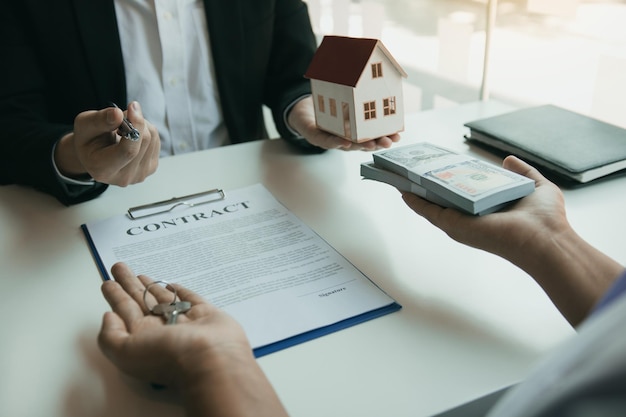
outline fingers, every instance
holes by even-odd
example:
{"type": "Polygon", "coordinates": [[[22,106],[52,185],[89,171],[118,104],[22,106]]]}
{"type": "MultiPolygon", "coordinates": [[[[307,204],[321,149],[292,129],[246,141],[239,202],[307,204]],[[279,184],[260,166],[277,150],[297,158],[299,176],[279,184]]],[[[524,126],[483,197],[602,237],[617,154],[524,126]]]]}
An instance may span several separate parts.
{"type": "Polygon", "coordinates": [[[386,137],[357,143],[331,134],[322,134],[315,140],[309,141],[315,145],[327,149],[339,149],[347,151],[373,151],[385,148],[389,148],[393,142],[390,138],[386,137]]]}
{"type": "Polygon", "coordinates": [[[368,141],[356,143],[352,143],[349,149],[350,150],[351,150],[374,151],[378,149],[377,142],[377,140],[370,140],[368,141]]]}
{"type": "Polygon", "coordinates": [[[513,155],[509,155],[503,160],[502,164],[503,168],[507,169],[522,175],[526,174],[532,170],[532,166],[526,163],[517,157],[513,155]]]}
{"type": "Polygon", "coordinates": [[[81,113],[75,118],[74,125],[74,130],[79,131],[81,135],[87,138],[93,138],[98,137],[104,134],[108,134],[117,129],[122,122],[123,118],[123,112],[119,109],[111,107],[96,111],[86,111],[81,113]]]}
{"type": "Polygon", "coordinates": [[[124,116],[122,111],[117,108],[111,107],[96,111],[86,111],[79,114],[74,121],[74,140],[76,153],[84,169],[98,182],[111,183],[108,178],[112,176],[128,162],[121,159],[116,151],[116,137],[115,132],[122,122],[124,116]]]}
{"type": "Polygon", "coordinates": [[[96,111],[87,111],[80,114],[75,118],[73,137],[74,149],[81,166],[98,182],[122,186],[141,182],[157,170],[160,148],[160,140],[157,130],[143,118],[140,105],[136,102],[131,102],[127,111],[127,118],[140,133],[140,140],[134,141],[119,137],[116,132],[123,120],[124,114],[120,108],[111,107],[96,111]]]}
{"type": "Polygon", "coordinates": [[[415,212],[433,223],[431,219],[436,219],[439,215],[443,208],[428,201],[412,193],[406,192],[402,192],[402,198],[407,205],[415,212]]]}
{"type": "Polygon", "coordinates": [[[152,124],[148,123],[147,125],[151,140],[148,149],[146,153],[146,160],[149,162],[146,166],[147,170],[146,173],[146,177],[154,173],[157,169],[160,156],[160,151],[161,143],[159,135],[157,129],[152,124]]]}
{"type": "Polygon", "coordinates": [[[545,177],[535,168],[518,158],[512,155],[509,155],[504,159],[502,164],[503,168],[504,168],[539,182],[546,181],[545,177]]]}
{"type": "Polygon", "coordinates": [[[129,266],[122,262],[118,262],[112,266],[111,271],[115,279],[129,294],[133,294],[137,292],[143,293],[145,287],[143,283],[141,283],[129,266]]]}
{"type": "Polygon", "coordinates": [[[178,284],[171,284],[176,289],[181,300],[188,301],[192,303],[192,305],[201,304],[206,303],[206,300],[201,296],[189,289],[178,284]]]}
{"type": "Polygon", "coordinates": [[[388,137],[392,143],[395,143],[400,141],[401,137],[399,133],[394,133],[396,134],[390,135],[388,137]]]}
{"type": "MultiPolygon", "coordinates": [[[[116,281],[105,281],[102,285],[102,291],[105,298],[115,313],[117,313],[124,321],[127,327],[130,328],[133,322],[142,318],[148,313],[148,309],[144,304],[143,300],[145,289],[145,285],[136,277],[131,269],[125,263],[116,263],[111,270],[116,281]]],[[[154,298],[149,298],[147,302],[155,302],[154,298]]]]}
{"type": "Polygon", "coordinates": [[[133,323],[141,319],[145,316],[144,308],[133,298],[121,284],[115,281],[105,281],[101,287],[102,293],[114,312],[123,320],[127,329],[131,328],[133,323]]]}
{"type": "Polygon", "coordinates": [[[392,145],[400,140],[400,135],[396,133],[396,134],[381,137],[363,142],[356,143],[347,141],[351,144],[342,148],[345,150],[352,150],[373,151],[390,148],[392,145]]]}
{"type": "Polygon", "coordinates": [[[122,138],[115,146],[116,163],[120,171],[116,174],[115,184],[121,186],[125,186],[139,182],[141,182],[157,170],[160,150],[160,141],[157,129],[144,119],[139,103],[135,101],[130,103],[127,112],[127,118],[140,133],[140,141],[133,141],[122,138]]]}
{"type": "Polygon", "coordinates": [[[310,139],[306,138],[310,143],[316,146],[320,147],[324,149],[342,149],[347,150],[354,146],[352,142],[346,139],[324,132],[320,130],[317,130],[315,135],[310,139]]]}
{"type": "Polygon", "coordinates": [[[187,316],[191,318],[204,315],[217,308],[211,305],[200,295],[178,284],[171,284],[166,287],[144,275],[136,276],[132,270],[125,264],[120,262],[115,264],[111,270],[116,281],[105,281],[102,286],[103,294],[115,313],[123,320],[127,329],[131,329],[134,322],[149,314],[151,308],[160,303],[171,303],[174,299],[174,289],[179,300],[188,301],[194,306],[203,306],[203,308],[188,311],[187,316]],[[149,285],[148,292],[145,290],[149,285]]]}
{"type": "Polygon", "coordinates": [[[386,149],[391,147],[394,143],[399,142],[401,136],[397,133],[394,134],[382,137],[375,139],[376,148],[379,149],[386,149]]]}
{"type": "Polygon", "coordinates": [[[125,264],[121,262],[112,266],[112,273],[116,281],[126,293],[137,304],[144,314],[149,313],[154,305],[161,303],[170,303],[174,301],[174,292],[168,289],[160,283],[157,283],[145,275],[136,276],[132,270],[125,264]]]}
{"type": "Polygon", "coordinates": [[[461,221],[470,216],[451,208],[445,208],[430,202],[414,194],[407,192],[402,192],[402,197],[405,202],[414,212],[423,217],[432,224],[441,229],[447,233],[453,233],[456,225],[461,221]]]}
{"type": "MultiPolygon", "coordinates": [[[[85,112],[77,116],[75,123],[75,132],[80,132],[81,136],[91,140],[91,142],[99,148],[101,154],[100,156],[112,171],[116,171],[124,167],[135,158],[142,148],[143,134],[139,141],[134,141],[122,138],[118,140],[117,131],[122,123],[125,116],[122,110],[116,107],[109,107],[96,112],[85,112]],[[106,116],[108,131],[93,132],[93,129],[99,125],[98,120],[102,115],[106,116]],[[104,133],[106,133],[107,140],[102,141],[104,133]],[[95,113],[95,117],[88,117],[95,113]]],[[[135,128],[141,133],[144,129],[145,122],[140,112],[133,112],[133,120],[129,119],[135,128]]]]}

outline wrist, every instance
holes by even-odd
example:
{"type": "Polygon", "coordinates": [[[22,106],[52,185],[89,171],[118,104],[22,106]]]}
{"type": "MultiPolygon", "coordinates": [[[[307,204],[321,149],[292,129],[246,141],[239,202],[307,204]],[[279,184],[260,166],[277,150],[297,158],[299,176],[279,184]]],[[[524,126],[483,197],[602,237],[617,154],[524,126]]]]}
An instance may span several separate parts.
{"type": "Polygon", "coordinates": [[[294,104],[288,112],[286,119],[286,124],[288,128],[299,136],[304,137],[311,123],[315,125],[313,102],[311,96],[307,96],[294,104]]]}
{"type": "Polygon", "coordinates": [[[89,175],[79,159],[74,144],[74,137],[73,133],[68,133],[59,140],[54,148],[53,159],[58,171],[64,176],[75,179],[80,179],[84,177],[89,177],[89,175]]]}
{"type": "Polygon", "coordinates": [[[177,381],[187,415],[191,417],[210,415],[220,417],[266,416],[279,417],[287,415],[278,397],[256,361],[249,345],[235,344],[229,346],[225,345],[199,352],[183,359],[181,378],[177,381]]]}
{"type": "Polygon", "coordinates": [[[216,347],[208,346],[202,349],[197,349],[191,348],[191,353],[179,356],[177,366],[180,371],[178,384],[186,387],[208,380],[227,378],[230,374],[239,369],[244,369],[251,364],[256,362],[250,346],[246,344],[234,344],[226,344],[216,347]]]}
{"type": "Polygon", "coordinates": [[[542,244],[530,245],[535,247],[524,254],[520,253],[519,257],[524,258],[525,262],[520,261],[517,265],[529,273],[546,293],[566,319],[574,326],[581,322],[588,314],[623,269],[621,265],[603,253],[599,251],[578,235],[570,226],[558,232],[553,232],[545,238],[536,240],[542,244]]]}

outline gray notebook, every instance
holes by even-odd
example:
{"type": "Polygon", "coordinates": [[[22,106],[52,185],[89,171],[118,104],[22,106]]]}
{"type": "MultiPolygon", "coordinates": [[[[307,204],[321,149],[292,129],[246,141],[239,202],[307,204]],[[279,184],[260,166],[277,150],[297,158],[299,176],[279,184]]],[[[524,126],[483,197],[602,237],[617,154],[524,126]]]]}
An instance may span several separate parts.
{"type": "Polygon", "coordinates": [[[518,156],[537,166],[546,168],[555,174],[580,183],[585,183],[626,169],[626,129],[574,112],[552,105],[544,105],[519,110],[496,116],[468,122],[464,125],[470,128],[470,133],[466,138],[518,156]]]}

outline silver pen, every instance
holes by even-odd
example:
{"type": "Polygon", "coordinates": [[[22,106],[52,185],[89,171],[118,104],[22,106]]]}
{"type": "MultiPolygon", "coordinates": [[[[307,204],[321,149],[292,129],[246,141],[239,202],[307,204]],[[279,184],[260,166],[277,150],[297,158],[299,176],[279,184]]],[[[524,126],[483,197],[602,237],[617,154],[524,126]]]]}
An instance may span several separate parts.
{"type": "MultiPolygon", "coordinates": [[[[140,133],[125,116],[122,122],[118,128],[117,133],[121,136],[132,141],[138,141],[140,137],[140,133]]],[[[115,103],[111,102],[111,105],[116,108],[119,108],[115,103]]]]}

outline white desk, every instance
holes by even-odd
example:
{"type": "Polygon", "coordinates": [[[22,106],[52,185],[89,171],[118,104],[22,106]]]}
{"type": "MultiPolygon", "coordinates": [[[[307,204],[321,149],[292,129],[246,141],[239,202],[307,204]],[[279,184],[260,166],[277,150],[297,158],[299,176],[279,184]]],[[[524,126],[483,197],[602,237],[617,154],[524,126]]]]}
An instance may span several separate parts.
{"type": "MultiPolygon", "coordinates": [[[[2,294],[0,332],[0,416],[22,417],[182,416],[182,412],[171,392],[154,390],[122,375],[101,355],[95,342],[102,314],[108,308],[99,291],[101,279],[79,227],[83,223],[126,211],[127,207],[217,187],[227,190],[260,181],[289,208],[405,307],[398,312],[259,359],[292,416],[424,417],[522,379],[532,363],[573,332],[533,281],[526,274],[497,257],[459,245],[406,208],[395,188],[359,179],[359,163],[372,158],[368,153],[332,151],[319,155],[298,155],[280,139],[238,145],[161,160],[158,172],[144,183],[126,188],[113,187],[96,200],[67,208],[43,194],[16,186],[0,187],[0,253],[2,294]]],[[[625,264],[626,256],[617,239],[626,235],[626,223],[622,220],[626,202],[626,177],[565,193],[570,219],[581,235],[625,264]]],[[[492,156],[468,146],[463,139],[463,122],[509,110],[505,105],[493,102],[469,104],[441,111],[421,113],[408,117],[402,143],[426,140],[495,160],[492,156]]]]}

